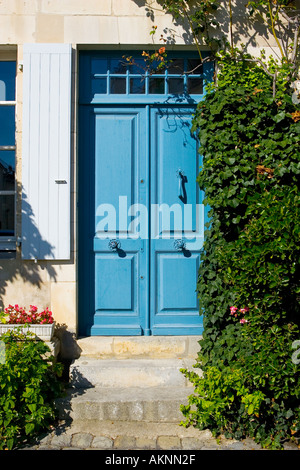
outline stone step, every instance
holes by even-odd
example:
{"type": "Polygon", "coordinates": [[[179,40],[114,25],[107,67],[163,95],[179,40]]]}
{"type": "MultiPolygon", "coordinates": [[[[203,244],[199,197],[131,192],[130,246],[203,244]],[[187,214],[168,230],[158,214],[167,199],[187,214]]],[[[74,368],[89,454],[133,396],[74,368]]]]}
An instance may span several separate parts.
{"type": "Polygon", "coordinates": [[[196,358],[200,348],[199,344],[200,336],[135,336],[131,337],[117,336],[96,336],[92,337],[85,337],[77,339],[77,346],[80,357],[85,356],[99,358],[117,358],[121,359],[128,358],[156,358],[160,359],[167,358],[196,358]]]}
{"type": "MultiPolygon", "coordinates": [[[[211,450],[261,450],[261,447],[249,438],[239,441],[231,439],[225,439],[223,435],[215,439],[210,431],[206,429],[201,431],[192,427],[186,428],[175,423],[169,423],[153,422],[149,423],[141,422],[122,422],[81,420],[71,424],[63,423],[57,428],[48,434],[41,437],[40,441],[35,441],[33,446],[25,446],[30,450],[95,450],[116,451],[115,456],[111,453],[105,455],[105,463],[120,464],[131,464],[134,468],[133,454],[126,456],[124,461],[119,455],[119,450],[150,450],[159,452],[149,453],[148,464],[166,464],[179,463],[181,458],[181,464],[195,464],[195,457],[199,456],[198,465],[204,460],[201,454],[186,451],[211,450]],[[184,451],[180,454],[160,452],[165,451],[177,450],[184,451]]],[[[146,460],[147,454],[139,454],[142,462],[146,460]]],[[[288,450],[297,450],[296,445],[287,447],[288,450]]]]}
{"type": "Polygon", "coordinates": [[[122,422],[126,421],[135,422],[146,422],[179,423],[183,418],[180,408],[180,404],[187,404],[188,396],[192,391],[190,387],[182,386],[170,387],[114,387],[112,388],[100,386],[86,389],[70,388],[65,397],[57,400],[57,407],[59,414],[59,419],[66,421],[72,420],[73,423],[87,421],[95,421],[99,422],[103,421],[122,422]]]}
{"type": "Polygon", "coordinates": [[[176,386],[189,386],[190,384],[179,369],[191,369],[194,364],[195,360],[187,358],[183,359],[101,359],[86,356],[82,356],[70,365],[70,382],[73,387],[78,388],[84,388],[97,386],[115,388],[135,387],[176,386]]]}

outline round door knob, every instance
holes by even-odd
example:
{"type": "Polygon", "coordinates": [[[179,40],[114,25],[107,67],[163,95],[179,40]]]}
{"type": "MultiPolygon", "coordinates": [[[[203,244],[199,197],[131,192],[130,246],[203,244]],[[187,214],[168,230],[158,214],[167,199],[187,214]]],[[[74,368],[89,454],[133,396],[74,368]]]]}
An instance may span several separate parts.
{"type": "Polygon", "coordinates": [[[109,241],[108,246],[110,250],[115,251],[119,249],[120,249],[121,245],[119,241],[115,239],[113,239],[109,241]]]}
{"type": "Polygon", "coordinates": [[[177,240],[175,240],[174,243],[174,248],[178,251],[184,250],[186,245],[185,246],[185,242],[181,239],[177,240]]]}

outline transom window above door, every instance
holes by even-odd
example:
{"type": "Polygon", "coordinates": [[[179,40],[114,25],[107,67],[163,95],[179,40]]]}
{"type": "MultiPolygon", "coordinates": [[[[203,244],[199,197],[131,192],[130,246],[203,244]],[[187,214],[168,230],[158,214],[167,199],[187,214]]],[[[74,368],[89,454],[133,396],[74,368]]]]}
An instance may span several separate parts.
{"type": "Polygon", "coordinates": [[[15,108],[16,104],[15,97],[16,61],[10,60],[0,60],[0,120],[1,124],[0,129],[0,251],[14,249],[15,245],[13,238],[15,234],[15,154],[16,149],[15,134],[15,108]]]}
{"type": "Polygon", "coordinates": [[[212,62],[202,64],[197,54],[188,53],[168,54],[164,68],[157,68],[155,63],[149,64],[141,52],[129,53],[108,56],[100,52],[88,55],[81,53],[81,70],[86,77],[81,77],[81,85],[80,99],[81,103],[94,102],[103,102],[109,96],[111,101],[114,96],[137,101],[153,100],[155,97],[159,100],[165,100],[166,96],[176,98],[192,97],[196,100],[204,94],[205,82],[211,81],[213,66],[212,62]],[[88,76],[90,80],[89,91],[86,86],[82,86],[83,83],[88,83],[88,76]]]}

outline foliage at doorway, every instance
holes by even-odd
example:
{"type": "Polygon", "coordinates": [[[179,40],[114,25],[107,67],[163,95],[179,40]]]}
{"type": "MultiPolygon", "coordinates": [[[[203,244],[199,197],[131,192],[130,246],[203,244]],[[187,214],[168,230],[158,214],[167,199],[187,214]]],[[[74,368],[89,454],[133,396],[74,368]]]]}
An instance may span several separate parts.
{"type": "Polygon", "coordinates": [[[62,395],[62,382],[58,379],[62,372],[62,365],[54,360],[46,343],[33,339],[29,333],[25,334],[13,330],[1,336],[0,373],[0,450],[11,450],[19,447],[54,423],[56,418],[55,399],[62,395]]]}
{"type": "Polygon", "coordinates": [[[230,83],[231,67],[226,66],[219,76],[220,86],[210,93],[198,108],[193,124],[199,133],[204,160],[203,168],[198,177],[199,185],[206,193],[206,202],[210,207],[210,220],[199,273],[198,286],[199,301],[204,313],[204,333],[197,365],[204,371],[204,379],[198,379],[195,375],[185,372],[196,386],[196,393],[190,401],[198,406],[196,414],[188,407],[182,409],[187,418],[186,423],[209,427],[216,433],[224,432],[226,436],[240,438],[249,435],[265,446],[280,447],[284,439],[290,437],[299,438],[300,424],[300,367],[292,359],[294,341],[300,339],[299,282],[300,227],[299,222],[299,137],[300,129],[297,111],[291,100],[291,93],[280,89],[280,99],[273,98],[272,81],[267,74],[261,79],[261,69],[254,65],[249,72],[254,77],[257,71],[257,85],[253,86],[243,82],[244,78],[230,83]],[[226,86],[221,86],[224,79],[226,86]]]}

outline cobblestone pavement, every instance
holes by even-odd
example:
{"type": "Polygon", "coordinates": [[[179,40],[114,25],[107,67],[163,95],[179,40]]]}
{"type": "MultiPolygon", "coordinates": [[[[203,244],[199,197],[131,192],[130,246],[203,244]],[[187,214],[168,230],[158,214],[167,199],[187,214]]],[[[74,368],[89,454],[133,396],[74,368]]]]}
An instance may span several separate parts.
{"type": "MultiPolygon", "coordinates": [[[[91,428],[91,432],[84,431],[62,424],[49,433],[41,436],[37,441],[26,446],[22,449],[31,450],[105,450],[109,451],[128,450],[172,450],[176,451],[207,450],[250,450],[254,451],[263,450],[260,445],[256,444],[253,440],[248,438],[242,441],[238,441],[221,437],[219,440],[214,439],[210,431],[206,430],[193,432],[188,435],[180,431],[180,427],[174,424],[168,425],[163,425],[159,423],[152,424],[159,427],[159,432],[154,433],[144,428],[144,432],[141,432],[140,426],[136,423],[136,434],[133,430],[135,425],[131,422],[128,427],[124,422],[120,429],[119,425],[114,429],[114,423],[106,423],[103,427],[103,434],[98,430],[97,434],[91,428]]],[[[295,444],[291,443],[287,443],[283,446],[285,450],[299,450],[295,444]]]]}

